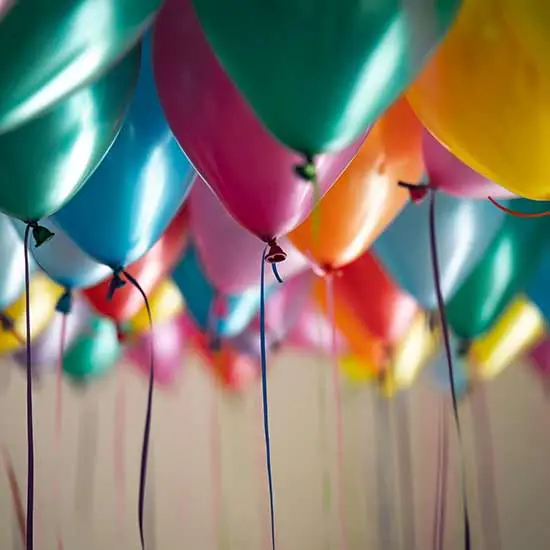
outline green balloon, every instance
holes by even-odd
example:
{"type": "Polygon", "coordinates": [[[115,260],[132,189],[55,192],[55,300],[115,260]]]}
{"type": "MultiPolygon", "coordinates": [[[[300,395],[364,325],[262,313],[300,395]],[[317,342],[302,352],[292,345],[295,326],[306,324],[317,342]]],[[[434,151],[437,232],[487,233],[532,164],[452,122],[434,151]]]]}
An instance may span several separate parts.
{"type": "MultiPolygon", "coordinates": [[[[547,245],[550,234],[550,218],[519,218],[508,214],[499,233],[488,249],[483,257],[448,304],[446,310],[448,323],[458,337],[470,340],[486,332],[504,311],[517,294],[523,289],[536,268],[547,245]]],[[[550,208],[550,202],[540,202],[525,200],[515,200],[511,203],[515,210],[527,213],[545,212],[550,208]]]]}
{"type": "Polygon", "coordinates": [[[360,136],[409,85],[450,26],[459,10],[461,0],[325,0],[193,0],[194,7],[210,43],[227,71],[266,127],[284,144],[309,157],[321,152],[342,149],[360,136]]]}
{"type": "Polygon", "coordinates": [[[0,148],[2,159],[0,166],[0,211],[25,221],[36,221],[53,213],[63,206],[77,191],[97,166],[113,142],[119,130],[135,89],[140,63],[141,49],[139,45],[99,80],[74,92],[65,99],[13,131],[0,135],[0,148]]]}
{"type": "Polygon", "coordinates": [[[134,46],[146,29],[163,0],[17,0],[0,24],[0,133],[12,129],[55,103],[78,87],[97,78],[134,46]]]}
{"type": "Polygon", "coordinates": [[[86,380],[100,376],[114,367],[121,355],[121,348],[118,340],[116,326],[112,321],[106,318],[95,316],[90,319],[87,329],[75,339],[66,351],[63,357],[63,372],[77,380],[86,380]]]}

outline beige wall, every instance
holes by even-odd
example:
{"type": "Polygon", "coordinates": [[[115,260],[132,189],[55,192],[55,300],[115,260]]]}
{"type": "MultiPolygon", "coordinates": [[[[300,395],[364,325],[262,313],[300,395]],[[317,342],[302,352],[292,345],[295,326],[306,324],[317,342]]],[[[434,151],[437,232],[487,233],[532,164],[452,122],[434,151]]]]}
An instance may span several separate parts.
{"type": "MultiPolygon", "coordinates": [[[[345,508],[350,549],[409,550],[431,548],[431,526],[433,513],[438,393],[425,382],[386,407],[368,388],[344,388],[343,396],[345,451],[345,508]],[[408,523],[401,520],[395,457],[396,438],[391,435],[397,415],[409,412],[413,445],[414,517],[418,544],[401,544],[399,535],[408,523]]],[[[62,474],[62,510],[66,549],[135,549],[139,547],[135,514],[140,445],[145,401],[145,381],[130,372],[123,373],[127,396],[126,512],[122,532],[117,529],[113,466],[114,408],[117,383],[115,375],[84,391],[64,386],[64,425],[61,457],[56,457],[52,446],[54,381],[49,379],[36,393],[35,408],[37,440],[37,550],[56,549],[53,520],[59,503],[52,501],[52,480],[57,467],[62,474]]],[[[214,393],[211,381],[196,364],[190,364],[174,389],[156,393],[153,452],[148,517],[150,548],[208,550],[218,548],[212,531],[210,421],[214,393]]],[[[270,379],[271,416],[278,541],[279,550],[338,549],[335,515],[327,522],[323,513],[322,480],[324,465],[334,466],[334,447],[332,401],[328,392],[329,422],[329,453],[321,453],[319,393],[320,374],[329,374],[328,362],[321,359],[288,354],[273,363],[270,379]],[[332,545],[325,545],[326,536],[332,536],[332,545]]],[[[539,384],[526,366],[516,366],[487,387],[495,443],[497,492],[504,550],[541,550],[550,544],[550,409],[539,384]]],[[[223,478],[223,518],[228,536],[224,550],[268,550],[266,497],[261,453],[262,437],[257,387],[243,397],[221,395],[219,400],[222,430],[223,478]]],[[[24,379],[6,365],[0,377],[0,435],[12,454],[22,486],[26,468],[24,379]]],[[[481,519],[478,510],[470,407],[464,406],[463,415],[475,549],[494,549],[480,540],[481,519]]],[[[19,548],[7,482],[0,477],[0,549],[19,548]]],[[[456,480],[456,457],[453,451],[448,516],[448,549],[460,548],[461,525],[456,480]]]]}

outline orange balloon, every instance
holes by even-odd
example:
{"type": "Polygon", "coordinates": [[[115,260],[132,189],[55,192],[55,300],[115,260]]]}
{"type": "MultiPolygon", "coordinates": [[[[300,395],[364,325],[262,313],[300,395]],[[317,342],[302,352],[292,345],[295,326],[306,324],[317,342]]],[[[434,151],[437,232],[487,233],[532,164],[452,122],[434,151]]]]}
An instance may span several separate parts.
{"type": "Polygon", "coordinates": [[[296,247],[318,266],[327,271],[343,266],[351,262],[364,252],[401,210],[409,196],[407,190],[398,186],[397,181],[416,183],[421,177],[423,172],[422,147],[422,127],[405,99],[401,99],[391,106],[371,130],[355,158],[305,221],[289,234],[289,238],[296,247]]]}

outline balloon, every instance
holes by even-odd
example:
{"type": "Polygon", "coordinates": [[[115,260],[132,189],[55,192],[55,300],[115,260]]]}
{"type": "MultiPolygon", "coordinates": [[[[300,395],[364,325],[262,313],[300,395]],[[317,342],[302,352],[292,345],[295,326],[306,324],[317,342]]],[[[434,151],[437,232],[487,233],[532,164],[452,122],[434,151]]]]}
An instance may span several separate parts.
{"type": "MultiPolygon", "coordinates": [[[[53,319],[43,332],[31,341],[32,366],[31,364],[32,373],[39,378],[46,374],[55,371],[56,365],[60,359],[62,326],[63,322],[63,314],[56,313],[53,319]]],[[[71,311],[66,317],[66,323],[64,345],[65,350],[81,331],[88,321],[90,314],[89,309],[84,301],[80,299],[75,299],[71,311]]],[[[17,364],[26,369],[26,349],[22,348],[13,353],[13,358],[17,364]]]]}
{"type": "Polygon", "coordinates": [[[417,304],[413,298],[399,288],[384,270],[376,258],[368,252],[353,262],[343,267],[340,273],[334,280],[334,293],[358,319],[373,337],[378,338],[386,343],[393,344],[405,334],[418,310],[417,304]]]}
{"type": "Polygon", "coordinates": [[[362,2],[355,0],[341,2],[301,0],[279,0],[275,8],[272,3],[249,0],[234,0],[221,3],[214,0],[192,0],[210,43],[226,69],[264,124],[287,146],[306,155],[312,155],[324,151],[341,149],[350,143],[390,105],[405,90],[452,23],[460,5],[460,0],[414,1],[408,3],[393,1],[362,2]]]}
{"type": "MultiPolygon", "coordinates": [[[[68,289],[84,288],[95,285],[109,276],[112,272],[109,267],[99,263],[84,252],[49,218],[41,221],[41,225],[54,233],[55,238],[49,240],[37,247],[34,243],[29,242],[28,246],[33,258],[41,269],[53,280],[60,285],[68,289]]],[[[21,239],[24,238],[26,224],[16,219],[11,220],[21,239]]]]}
{"type": "Polygon", "coordinates": [[[190,188],[194,171],[173,137],[166,121],[156,93],[151,65],[150,50],[146,41],[136,92],[123,126],[113,146],[84,188],[56,215],[55,219],[83,250],[102,263],[114,269],[125,267],[141,258],[160,237],[181,206],[190,188]]]}
{"type": "MultiPolygon", "coordinates": [[[[168,0],[155,23],[153,38],[153,56],[156,80],[161,101],[172,130],[196,169],[215,192],[232,216],[247,229],[265,241],[284,235],[294,228],[307,214],[313,205],[314,185],[295,174],[294,167],[303,160],[278,143],[263,127],[220,65],[206,40],[189,0],[168,0]]],[[[360,141],[340,153],[319,158],[317,164],[317,176],[320,195],[326,191],[354,156],[360,141]]]]}
{"type": "MultiPolygon", "coordinates": [[[[164,279],[153,291],[149,297],[149,302],[152,319],[154,325],[166,323],[178,315],[182,313],[184,306],[182,296],[174,282],[169,279],[164,279]]],[[[150,330],[148,314],[145,306],[144,306],[128,321],[127,328],[132,336],[141,334],[150,330]]]]}
{"type": "Polygon", "coordinates": [[[430,186],[454,196],[476,198],[481,199],[490,196],[498,198],[507,198],[514,197],[512,193],[490,181],[486,178],[469,167],[461,161],[442,145],[428,132],[424,130],[423,143],[424,160],[430,186]]]}
{"type": "MultiPolygon", "coordinates": [[[[519,290],[523,289],[536,269],[547,242],[545,236],[550,232],[550,220],[546,218],[525,219],[507,215],[505,220],[493,241],[481,259],[449,302],[446,309],[448,322],[457,336],[466,339],[471,339],[485,333],[500,316],[519,290]]],[[[516,200],[520,211],[538,212],[547,210],[550,203],[516,200]]]]}
{"type": "MultiPolygon", "coordinates": [[[[161,4],[161,0],[50,0],[25,0],[13,3],[13,8],[1,23],[0,40],[0,57],[2,64],[0,75],[0,133],[6,132],[50,107],[71,92],[86,83],[96,80],[135,44],[161,4]]],[[[12,2],[0,0],[0,20],[2,12],[12,2]]]]}
{"type": "Polygon", "coordinates": [[[548,322],[550,319],[550,297],[548,291],[550,287],[550,247],[546,246],[541,258],[534,273],[526,287],[525,291],[528,297],[539,309],[548,322]]]}
{"type": "Polygon", "coordinates": [[[237,294],[224,295],[217,292],[208,281],[199,260],[197,251],[194,246],[190,246],[182,259],[172,273],[172,277],[184,297],[187,310],[201,331],[209,332],[212,337],[218,336],[229,337],[234,336],[243,331],[257,313],[260,303],[260,297],[258,288],[253,288],[237,294]]]}
{"type": "Polygon", "coordinates": [[[163,386],[171,385],[183,366],[183,358],[185,351],[186,338],[184,330],[182,330],[180,318],[170,318],[154,326],[153,332],[142,332],[135,342],[133,338],[128,344],[125,357],[145,375],[149,376],[150,370],[149,351],[153,344],[155,351],[155,364],[154,375],[156,383],[163,386]]]}
{"type": "Polygon", "coordinates": [[[548,378],[550,374],[550,340],[547,335],[546,337],[539,341],[529,352],[528,357],[537,372],[545,378],[548,378]]]}
{"type": "MultiPolygon", "coordinates": [[[[4,158],[0,171],[0,210],[26,222],[39,220],[58,210],[75,194],[102,159],[118,132],[135,86],[140,56],[140,48],[134,48],[127,56],[100,79],[76,91],[65,99],[11,132],[0,134],[0,149],[4,158]]],[[[20,1],[5,21],[0,24],[0,52],[4,48],[2,42],[10,33],[5,33],[4,29],[12,15],[20,11],[19,6],[25,3],[20,1]]],[[[0,90],[10,91],[11,98],[11,84],[0,85],[0,90]]],[[[2,68],[0,82],[4,76],[4,58],[2,55],[2,68]]],[[[55,45],[54,37],[48,35],[48,41],[55,45]]],[[[17,65],[17,72],[24,72],[22,66],[17,65]]],[[[37,63],[33,57],[32,66],[37,63]]],[[[18,36],[16,44],[21,44],[18,36]]],[[[89,231],[95,233],[95,227],[89,231]]]]}
{"type": "MultiPolygon", "coordinates": [[[[223,206],[212,191],[199,179],[194,185],[189,197],[190,226],[202,266],[208,279],[218,291],[229,294],[242,292],[252,287],[257,288],[260,270],[260,263],[264,246],[258,239],[235,221],[223,206]]],[[[281,243],[287,254],[287,259],[278,270],[284,281],[306,268],[308,261],[289,244],[282,239],[281,243]]],[[[268,269],[267,281],[276,282],[273,276],[268,269]]]]}
{"type": "Polygon", "coordinates": [[[0,20],[6,15],[9,9],[13,6],[14,0],[0,0],[0,20]]]}
{"type": "MultiPolygon", "coordinates": [[[[46,329],[54,314],[56,304],[62,293],[63,289],[41,274],[37,274],[30,280],[30,298],[31,342],[46,329]]],[[[4,310],[4,314],[13,322],[13,331],[0,331],[0,354],[11,352],[21,347],[21,342],[26,340],[26,298],[24,292],[16,301],[4,310]]]]}
{"type": "Polygon", "coordinates": [[[367,363],[362,359],[350,354],[351,355],[346,355],[339,360],[339,367],[347,380],[355,384],[362,384],[377,381],[377,373],[379,369],[379,365],[367,363]]]}
{"type": "MultiPolygon", "coordinates": [[[[460,199],[437,193],[435,208],[435,223],[437,242],[438,259],[443,297],[446,302],[450,299],[483,255],[502,225],[505,215],[486,200],[460,199]]],[[[410,203],[378,239],[374,246],[374,252],[399,286],[411,294],[426,309],[435,309],[437,304],[433,274],[429,227],[429,200],[418,204],[410,203]]]]}
{"type": "Polygon", "coordinates": [[[83,330],[68,347],[63,357],[63,372],[75,380],[84,381],[101,376],[114,367],[120,356],[121,350],[115,324],[109,319],[97,316],[91,316],[83,330]]]}
{"type": "MultiPolygon", "coordinates": [[[[550,197],[550,158],[547,154],[550,144],[550,126],[544,122],[550,115],[550,71],[548,71],[547,50],[527,51],[522,43],[526,38],[514,28],[522,13],[527,13],[526,3],[513,0],[498,3],[491,0],[464,0],[464,5],[453,27],[410,90],[408,97],[417,114],[430,132],[466,164],[490,180],[523,197],[542,200],[550,197]]],[[[546,6],[539,11],[544,16],[548,10],[546,6]]],[[[533,12],[533,16],[538,18],[540,14],[533,12]]]]}
{"type": "Polygon", "coordinates": [[[477,377],[483,379],[492,379],[508,366],[516,361],[521,357],[534,345],[544,337],[545,329],[544,320],[539,310],[525,298],[520,296],[508,307],[504,313],[487,333],[472,343],[469,353],[473,368],[477,377]]]}
{"type": "MultiPolygon", "coordinates": [[[[150,294],[162,280],[171,270],[179,259],[188,242],[188,213],[184,206],[173,220],[165,232],[149,252],[139,260],[130,266],[127,270],[139,283],[146,294],[150,294]]],[[[137,314],[143,306],[143,299],[139,291],[132,285],[128,283],[117,289],[109,301],[108,296],[111,281],[107,280],[93,287],[86,289],[83,294],[96,311],[120,323],[127,321],[137,314]]]]}
{"type": "Polygon", "coordinates": [[[375,125],[367,137],[357,155],[336,183],[328,192],[308,218],[289,235],[291,242],[318,266],[329,271],[350,263],[363,253],[399,212],[408,198],[407,190],[397,185],[398,180],[417,182],[422,176],[423,169],[421,144],[422,128],[405,100],[401,99],[390,108],[375,125]]]}

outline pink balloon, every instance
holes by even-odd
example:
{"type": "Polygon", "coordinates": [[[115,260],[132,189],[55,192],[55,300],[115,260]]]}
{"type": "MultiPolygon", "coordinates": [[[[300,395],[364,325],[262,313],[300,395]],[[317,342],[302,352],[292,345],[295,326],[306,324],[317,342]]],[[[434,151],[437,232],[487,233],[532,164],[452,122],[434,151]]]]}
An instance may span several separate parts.
{"type": "Polygon", "coordinates": [[[547,337],[536,345],[529,353],[529,358],[538,373],[545,378],[550,378],[550,338],[547,337]]]}
{"type": "MultiPolygon", "coordinates": [[[[190,225],[194,242],[197,248],[202,265],[209,280],[218,291],[227,294],[239,293],[259,285],[260,265],[264,246],[255,236],[234,220],[211,190],[199,178],[194,184],[188,200],[190,219],[190,225]]],[[[287,260],[279,267],[279,273],[284,281],[308,267],[307,260],[284,238],[279,243],[287,254],[287,260]]],[[[266,285],[276,281],[270,270],[266,270],[266,285]]]]}
{"type": "MultiPolygon", "coordinates": [[[[168,0],[158,16],[153,33],[153,63],[158,92],[168,121],[177,139],[199,173],[213,190],[236,220],[254,234],[266,242],[286,234],[305,218],[313,206],[314,185],[299,178],[294,171],[295,166],[303,163],[303,159],[275,140],[261,124],[220,65],[207,42],[195,15],[190,0],[168,0]]],[[[325,193],[353,158],[363,139],[339,153],[318,157],[317,168],[320,194],[325,193]]],[[[219,253],[226,246],[225,242],[218,242],[216,248],[219,253]]]]}
{"type": "Polygon", "coordinates": [[[423,138],[423,146],[424,160],[430,184],[444,192],[450,195],[465,197],[485,199],[489,196],[496,198],[512,198],[516,196],[507,190],[492,182],[463,163],[433,137],[426,129],[423,138]]]}
{"type": "Polygon", "coordinates": [[[13,5],[14,1],[12,0],[0,0],[0,21],[3,17],[13,5]]]}

